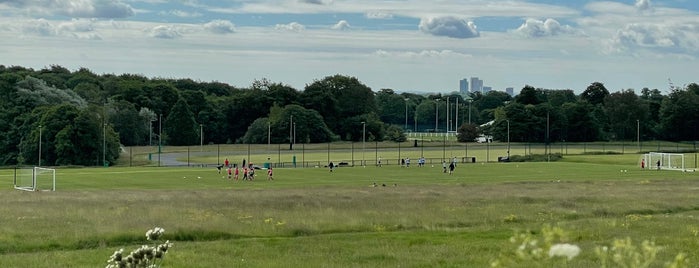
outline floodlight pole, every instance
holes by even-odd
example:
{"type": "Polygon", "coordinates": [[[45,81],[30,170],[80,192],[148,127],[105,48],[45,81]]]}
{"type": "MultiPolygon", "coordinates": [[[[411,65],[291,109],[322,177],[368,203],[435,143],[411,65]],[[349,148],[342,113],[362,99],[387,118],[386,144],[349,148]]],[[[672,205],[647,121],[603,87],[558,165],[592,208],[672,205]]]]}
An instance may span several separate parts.
{"type": "Polygon", "coordinates": [[[641,152],[640,139],[640,120],[636,120],[637,122],[637,142],[639,154],[641,152]]]}
{"type": "Polygon", "coordinates": [[[468,115],[468,123],[471,124],[471,106],[472,100],[469,99],[468,104],[469,102],[468,115]]]}
{"type": "Polygon", "coordinates": [[[507,157],[509,161],[510,153],[510,122],[508,118],[507,123],[507,157]]]}
{"type": "Polygon", "coordinates": [[[200,152],[203,152],[203,139],[204,141],[203,134],[203,124],[199,124],[200,128],[200,152]]]}
{"type": "Polygon", "coordinates": [[[408,121],[408,104],[409,98],[405,98],[404,101],[405,99],[405,124],[404,129],[406,130],[408,129],[407,125],[408,121]]]}
{"type": "Polygon", "coordinates": [[[158,166],[159,168],[161,164],[161,160],[162,142],[162,114],[159,114],[159,125],[158,144],[158,166]]]}
{"type": "Polygon", "coordinates": [[[458,98],[456,98],[456,102],[455,107],[456,108],[455,117],[454,124],[455,122],[454,129],[454,130],[458,130],[459,126],[458,116],[459,114],[459,105],[458,98]]]}
{"type": "Polygon", "coordinates": [[[434,132],[437,133],[438,129],[438,109],[439,99],[435,99],[435,127],[434,132]]]}
{"type": "Polygon", "coordinates": [[[102,154],[103,158],[102,160],[103,160],[102,164],[103,166],[106,165],[106,124],[107,126],[106,122],[104,123],[103,124],[103,150],[102,154]]]}
{"type": "Polygon", "coordinates": [[[451,125],[449,118],[449,97],[447,97],[446,100],[446,117],[445,121],[446,125],[446,133],[448,133],[450,128],[450,123],[451,125]]]}
{"type": "Polygon", "coordinates": [[[39,125],[39,142],[38,159],[38,165],[40,168],[41,164],[41,156],[42,148],[41,150],[42,144],[42,125],[39,125]]]}
{"type": "Polygon", "coordinates": [[[362,137],[363,144],[362,157],[363,155],[362,162],[362,166],[365,166],[365,145],[366,123],[365,121],[362,121],[363,129],[363,139],[362,137]]]}

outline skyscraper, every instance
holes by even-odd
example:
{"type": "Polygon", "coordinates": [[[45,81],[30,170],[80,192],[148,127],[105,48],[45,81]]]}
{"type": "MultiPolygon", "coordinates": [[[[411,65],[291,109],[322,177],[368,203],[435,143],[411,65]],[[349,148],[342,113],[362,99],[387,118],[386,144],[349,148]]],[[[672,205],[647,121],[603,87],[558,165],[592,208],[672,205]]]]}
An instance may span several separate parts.
{"type": "Polygon", "coordinates": [[[514,88],[512,87],[507,87],[506,89],[506,93],[510,95],[510,96],[514,96],[514,88]]]}
{"type": "Polygon", "coordinates": [[[459,81],[459,91],[461,94],[465,94],[469,93],[469,84],[468,79],[465,78],[459,81]]]}
{"type": "Polygon", "coordinates": [[[482,91],[483,84],[483,80],[481,80],[477,77],[471,77],[471,93],[480,92],[482,91]]]}

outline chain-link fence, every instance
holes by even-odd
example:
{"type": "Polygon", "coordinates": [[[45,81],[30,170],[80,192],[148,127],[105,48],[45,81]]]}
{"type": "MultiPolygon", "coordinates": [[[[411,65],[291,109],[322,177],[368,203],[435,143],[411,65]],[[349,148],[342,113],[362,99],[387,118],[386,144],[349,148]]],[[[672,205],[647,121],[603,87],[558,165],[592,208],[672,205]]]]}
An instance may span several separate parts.
{"type": "Polygon", "coordinates": [[[118,164],[122,166],[202,166],[213,167],[223,165],[227,160],[232,165],[255,165],[261,167],[325,167],[332,161],[334,165],[347,166],[400,165],[408,162],[412,165],[417,165],[420,158],[424,158],[425,165],[437,165],[443,162],[472,163],[495,162],[506,160],[512,156],[551,155],[555,154],[566,155],[593,154],[637,154],[650,151],[659,152],[687,153],[697,151],[695,142],[674,143],[661,141],[627,142],[602,142],[580,143],[561,142],[548,144],[536,143],[461,143],[448,136],[415,139],[404,142],[340,142],[317,144],[246,144],[229,144],[177,147],[163,146],[159,150],[158,146],[125,148],[118,164]]]}

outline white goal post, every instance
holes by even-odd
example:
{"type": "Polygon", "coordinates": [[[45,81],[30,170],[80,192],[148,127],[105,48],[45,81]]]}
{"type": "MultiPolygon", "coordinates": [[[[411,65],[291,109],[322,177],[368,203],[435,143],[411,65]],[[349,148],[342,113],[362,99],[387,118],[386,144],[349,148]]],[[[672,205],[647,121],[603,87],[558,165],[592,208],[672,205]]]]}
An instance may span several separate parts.
{"type": "Polygon", "coordinates": [[[684,154],[674,153],[668,153],[650,152],[645,154],[643,159],[646,169],[671,170],[686,171],[685,164],[685,159],[684,154]]]}
{"type": "Polygon", "coordinates": [[[19,168],[15,169],[14,186],[15,189],[29,191],[55,191],[56,181],[56,169],[37,167],[32,168],[19,168]]]}

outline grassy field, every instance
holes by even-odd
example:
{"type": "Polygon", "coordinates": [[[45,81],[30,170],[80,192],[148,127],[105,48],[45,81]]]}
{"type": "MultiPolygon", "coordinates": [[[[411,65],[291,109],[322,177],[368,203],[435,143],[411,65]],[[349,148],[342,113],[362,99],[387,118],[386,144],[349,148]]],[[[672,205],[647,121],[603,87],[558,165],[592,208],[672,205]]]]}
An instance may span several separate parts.
{"type": "MultiPolygon", "coordinates": [[[[0,267],[103,267],[113,251],[122,248],[129,251],[145,243],[145,231],[156,226],[166,228],[165,237],[175,244],[165,259],[164,267],[485,267],[495,260],[513,258],[517,247],[509,241],[515,233],[528,231],[538,236],[543,226],[558,226],[567,231],[566,242],[580,246],[581,255],[564,264],[568,267],[600,267],[601,263],[594,252],[595,247],[612,246],[615,239],[631,238],[640,248],[642,241],[651,241],[662,247],[651,267],[662,267],[679,253],[684,253],[692,268],[699,265],[699,207],[696,196],[699,189],[698,172],[644,171],[637,167],[638,154],[565,156],[561,162],[539,163],[482,163],[458,165],[454,175],[443,174],[439,166],[401,168],[395,165],[380,167],[342,167],[331,173],[326,168],[275,168],[275,181],[267,181],[262,171],[254,182],[235,182],[222,178],[214,168],[188,167],[125,167],[57,169],[57,192],[26,192],[12,189],[13,170],[0,170],[0,203],[0,267]]],[[[517,267],[541,267],[538,262],[518,262],[517,267]]]]}

